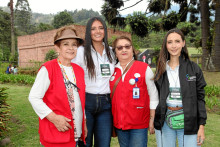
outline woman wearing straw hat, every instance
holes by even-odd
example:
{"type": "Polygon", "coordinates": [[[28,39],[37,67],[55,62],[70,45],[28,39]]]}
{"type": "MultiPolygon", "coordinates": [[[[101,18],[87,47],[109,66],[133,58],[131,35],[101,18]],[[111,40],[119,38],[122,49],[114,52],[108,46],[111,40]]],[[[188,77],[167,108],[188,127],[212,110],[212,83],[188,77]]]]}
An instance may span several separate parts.
{"type": "Polygon", "coordinates": [[[82,68],[75,64],[70,61],[75,57],[77,52],[77,47],[84,41],[78,37],[74,28],[70,26],[66,26],[57,30],[54,40],[55,48],[58,53],[58,58],[47,62],[42,65],[38,73],[34,84],[30,92],[29,96],[29,100],[33,107],[33,108],[39,117],[39,127],[40,143],[45,146],[51,146],[55,147],[58,146],[67,147],[71,146],[76,146],[79,139],[85,140],[87,132],[86,126],[84,122],[85,120],[84,110],[85,106],[85,91],[84,72],[82,68]]]}

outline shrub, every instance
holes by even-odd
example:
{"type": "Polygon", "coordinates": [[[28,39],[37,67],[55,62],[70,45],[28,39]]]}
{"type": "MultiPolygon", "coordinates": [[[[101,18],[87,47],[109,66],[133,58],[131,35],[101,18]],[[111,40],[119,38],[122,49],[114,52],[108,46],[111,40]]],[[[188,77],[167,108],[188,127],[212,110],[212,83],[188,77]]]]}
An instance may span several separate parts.
{"type": "Polygon", "coordinates": [[[34,83],[35,77],[28,75],[21,75],[5,74],[1,74],[0,72],[0,82],[5,83],[15,83],[28,85],[32,85],[34,83]]]}
{"type": "Polygon", "coordinates": [[[0,138],[2,133],[3,132],[7,130],[6,126],[8,119],[9,121],[10,115],[10,107],[6,102],[7,97],[8,99],[8,94],[4,91],[8,88],[0,88],[0,138]]]}
{"type": "Polygon", "coordinates": [[[46,61],[53,60],[51,59],[56,59],[58,55],[57,55],[56,51],[55,51],[51,49],[52,50],[50,50],[46,53],[45,60],[46,61]]]}
{"type": "Polygon", "coordinates": [[[205,96],[206,106],[207,106],[209,110],[215,111],[216,108],[218,112],[219,108],[220,109],[220,86],[211,85],[210,87],[209,85],[205,87],[205,92],[206,98],[205,96]]]}

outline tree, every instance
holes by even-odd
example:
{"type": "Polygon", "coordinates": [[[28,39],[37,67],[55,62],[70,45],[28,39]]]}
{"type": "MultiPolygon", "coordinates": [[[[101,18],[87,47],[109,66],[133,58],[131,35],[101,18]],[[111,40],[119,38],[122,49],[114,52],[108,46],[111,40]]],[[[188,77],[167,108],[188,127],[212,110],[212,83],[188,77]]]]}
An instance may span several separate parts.
{"type": "Polygon", "coordinates": [[[28,0],[17,0],[17,2],[15,8],[16,8],[15,11],[15,23],[18,29],[26,33],[27,35],[29,32],[29,28],[31,24],[31,10],[29,5],[28,0]]]}
{"type": "Polygon", "coordinates": [[[41,32],[54,29],[53,26],[49,25],[51,24],[40,23],[37,27],[37,32],[41,32]]]}
{"type": "MultiPolygon", "coordinates": [[[[149,0],[149,4],[146,10],[146,14],[159,14],[163,16],[155,21],[149,17],[146,19],[138,19],[142,14],[140,16],[136,15],[131,16],[124,18],[130,20],[129,23],[131,27],[132,33],[142,37],[148,35],[148,32],[163,30],[167,31],[168,30],[175,27],[183,27],[179,29],[181,29],[185,35],[189,35],[191,39],[189,41],[194,42],[197,47],[200,43],[200,38],[195,34],[198,25],[200,25],[199,19],[197,14],[200,12],[201,20],[201,24],[202,40],[201,38],[202,46],[202,69],[212,71],[220,71],[219,65],[220,63],[219,39],[220,38],[219,19],[219,0],[189,0],[191,1],[183,0],[149,0]],[[173,3],[179,4],[180,8],[178,12],[172,12],[168,11],[173,3]],[[215,22],[215,29],[212,21],[210,18],[212,15],[211,11],[216,11],[215,22]],[[191,21],[187,22],[187,16],[190,12],[190,20],[191,21]],[[137,31],[137,28],[142,27],[141,31],[137,31]]],[[[105,3],[102,8],[102,13],[105,17],[106,21],[111,25],[116,26],[113,24],[120,24],[118,23],[112,23],[117,21],[121,19],[120,11],[128,8],[126,8],[119,10],[123,6],[126,1],[120,0],[105,0],[105,3]]]]}
{"type": "Polygon", "coordinates": [[[11,1],[8,3],[9,8],[10,6],[10,10],[11,14],[10,12],[11,27],[11,49],[12,55],[14,58],[15,54],[15,39],[14,24],[14,13],[13,4],[13,0],[9,0],[11,1]]]}
{"type": "Polygon", "coordinates": [[[0,50],[1,56],[0,54],[1,60],[5,61],[9,61],[10,51],[11,40],[10,25],[11,27],[10,20],[10,15],[2,10],[0,8],[0,33],[1,31],[0,36],[0,48],[1,52],[0,50]]]}
{"type": "Polygon", "coordinates": [[[205,0],[200,0],[200,4],[201,20],[202,37],[202,52],[203,50],[202,59],[202,69],[205,70],[209,70],[209,69],[214,67],[212,66],[208,66],[212,63],[211,50],[211,41],[209,40],[211,35],[210,28],[210,18],[209,20],[210,15],[209,11],[206,10],[209,10],[209,1],[205,0]]]}
{"type": "Polygon", "coordinates": [[[54,21],[53,19],[52,25],[55,27],[53,28],[58,28],[63,26],[73,24],[74,22],[73,18],[72,17],[67,11],[66,9],[65,11],[63,11],[58,14],[54,16],[54,21]]]}
{"type": "Polygon", "coordinates": [[[214,39],[214,44],[213,51],[214,61],[215,69],[216,71],[220,71],[220,34],[219,36],[220,32],[220,0],[216,0],[215,3],[216,1],[215,8],[216,12],[215,17],[215,24],[214,37],[213,41],[214,39]]]}

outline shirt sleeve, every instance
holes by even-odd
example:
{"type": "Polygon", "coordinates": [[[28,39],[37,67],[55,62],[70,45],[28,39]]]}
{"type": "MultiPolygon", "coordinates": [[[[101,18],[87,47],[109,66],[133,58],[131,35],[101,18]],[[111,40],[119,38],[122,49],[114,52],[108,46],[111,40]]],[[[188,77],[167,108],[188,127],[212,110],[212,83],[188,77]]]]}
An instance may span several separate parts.
{"type": "Polygon", "coordinates": [[[81,46],[77,48],[77,53],[74,59],[73,59],[70,61],[80,66],[82,66],[82,64],[84,60],[84,48],[85,47],[81,46]]]}
{"type": "Polygon", "coordinates": [[[150,67],[148,65],[145,75],[145,80],[147,87],[148,92],[150,99],[150,109],[156,109],[157,106],[159,102],[158,92],[153,79],[154,75],[154,74],[150,67]]]}
{"type": "Polygon", "coordinates": [[[40,118],[41,119],[45,118],[48,114],[52,112],[52,110],[43,102],[43,98],[45,94],[49,87],[50,83],[50,82],[47,69],[43,66],[39,71],[37,75],[34,83],[29,94],[29,100],[33,108],[36,113],[40,118]]]}

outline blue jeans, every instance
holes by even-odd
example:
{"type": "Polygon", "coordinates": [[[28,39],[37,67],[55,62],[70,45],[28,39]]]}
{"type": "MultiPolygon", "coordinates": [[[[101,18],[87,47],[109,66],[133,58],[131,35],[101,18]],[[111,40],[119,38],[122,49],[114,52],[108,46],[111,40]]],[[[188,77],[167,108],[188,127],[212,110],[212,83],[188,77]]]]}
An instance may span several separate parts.
{"type": "Polygon", "coordinates": [[[164,122],[164,126],[162,128],[162,135],[160,130],[155,130],[156,137],[157,147],[176,147],[176,139],[178,139],[178,146],[181,147],[198,147],[197,144],[197,135],[184,135],[184,129],[176,130],[172,129],[168,126],[166,122],[164,122]]]}
{"type": "Polygon", "coordinates": [[[135,129],[125,130],[117,129],[116,127],[116,133],[117,133],[120,146],[121,147],[147,147],[148,135],[148,128],[142,129],[135,129]]]}
{"type": "Polygon", "coordinates": [[[110,95],[108,94],[104,95],[92,94],[86,93],[86,104],[85,109],[87,126],[88,132],[86,140],[86,147],[92,147],[93,143],[93,133],[94,135],[94,147],[110,147],[111,138],[112,128],[112,121],[111,102],[110,95]]]}

